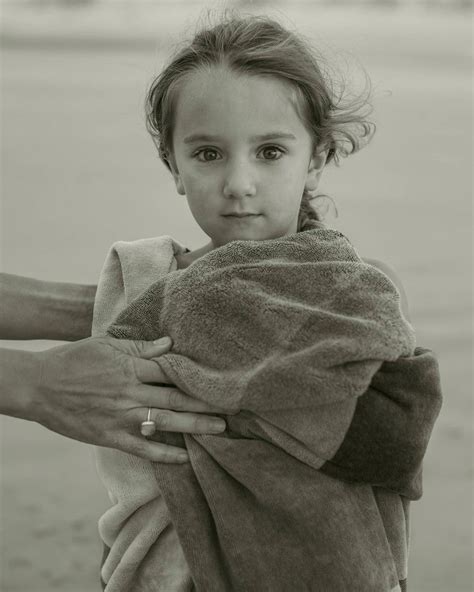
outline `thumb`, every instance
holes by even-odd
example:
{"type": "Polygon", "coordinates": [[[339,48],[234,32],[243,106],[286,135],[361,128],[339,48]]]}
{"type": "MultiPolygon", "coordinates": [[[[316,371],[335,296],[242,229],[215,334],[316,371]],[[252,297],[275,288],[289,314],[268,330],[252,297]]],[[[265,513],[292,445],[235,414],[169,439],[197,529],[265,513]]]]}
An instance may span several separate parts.
{"type": "Polygon", "coordinates": [[[150,359],[161,356],[166,353],[170,350],[172,345],[172,341],[169,335],[161,338],[154,341],[135,341],[133,342],[137,349],[138,357],[145,359],[150,359]]]}

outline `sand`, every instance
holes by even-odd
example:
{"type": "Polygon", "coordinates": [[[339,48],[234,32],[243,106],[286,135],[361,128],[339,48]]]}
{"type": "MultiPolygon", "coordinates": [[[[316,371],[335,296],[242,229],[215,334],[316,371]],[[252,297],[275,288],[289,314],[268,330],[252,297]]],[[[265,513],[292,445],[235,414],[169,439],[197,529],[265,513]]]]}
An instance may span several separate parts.
{"type": "MultiPolygon", "coordinates": [[[[340,216],[329,222],[347,234],[363,256],[382,259],[396,268],[405,285],[419,344],[435,349],[440,359],[445,400],[425,461],[423,499],[413,505],[412,543],[410,572],[411,592],[467,592],[472,589],[472,533],[471,510],[472,489],[471,258],[471,161],[472,155],[469,52],[470,31],[466,16],[436,13],[431,16],[388,12],[350,15],[351,29],[341,12],[318,19],[325,46],[351,48],[373,77],[378,131],[372,145],[337,169],[328,169],[322,189],[335,198],[340,216]]],[[[10,18],[10,40],[3,53],[2,112],[3,225],[2,254],[4,271],[50,279],[94,283],[109,245],[116,240],[169,233],[192,248],[199,246],[203,238],[180,199],[144,130],[142,111],[144,89],[162,62],[164,53],[155,49],[149,24],[138,44],[70,44],[56,27],[56,42],[48,44],[48,28],[37,26],[35,45],[27,44],[28,34],[13,44],[11,34],[15,29],[10,18]]],[[[95,522],[108,503],[96,475],[91,448],[54,434],[37,425],[9,418],[2,421],[2,592],[88,592],[99,590],[97,573],[101,551],[95,522]]]]}

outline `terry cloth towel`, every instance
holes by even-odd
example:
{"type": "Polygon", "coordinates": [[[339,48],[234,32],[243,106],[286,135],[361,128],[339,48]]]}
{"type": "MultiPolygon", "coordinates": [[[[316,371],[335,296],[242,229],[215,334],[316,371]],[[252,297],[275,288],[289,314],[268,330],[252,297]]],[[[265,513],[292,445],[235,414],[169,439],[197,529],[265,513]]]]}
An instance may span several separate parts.
{"type": "MultiPolygon", "coordinates": [[[[353,417],[341,445],[331,460],[322,465],[320,471],[343,480],[376,485],[374,492],[384,488],[384,499],[376,499],[402,587],[406,581],[408,545],[408,499],[418,499],[421,495],[421,464],[441,403],[439,369],[433,353],[418,347],[413,357],[401,358],[394,362],[385,362],[375,376],[366,392],[358,398],[353,417]]],[[[99,448],[97,452],[99,470],[114,506],[100,520],[100,531],[107,548],[101,574],[108,580],[108,592],[135,592],[149,590],[156,592],[179,592],[193,589],[176,535],[156,484],[151,464],[115,450],[99,448]]],[[[160,276],[176,269],[175,254],[183,250],[170,236],[113,245],[107,257],[99,282],[95,306],[94,334],[102,334],[112,319],[114,311],[123,307],[146,285],[151,284],[160,276]]]]}
{"type": "MultiPolygon", "coordinates": [[[[99,520],[99,532],[104,543],[109,550],[101,569],[101,576],[106,585],[107,592],[131,592],[135,590],[159,592],[188,592],[192,587],[189,571],[174,529],[171,524],[169,513],[155,478],[152,463],[117,450],[106,448],[96,448],[97,467],[100,476],[107,490],[112,506],[99,520]],[[152,560],[155,554],[160,558],[157,562],[152,560]],[[156,578],[160,584],[154,587],[153,582],[156,578]]],[[[115,243],[107,256],[100,277],[95,301],[92,332],[94,336],[105,335],[108,326],[127,305],[160,277],[178,269],[175,255],[185,252],[185,248],[168,236],[115,243]]]]}
{"type": "Polygon", "coordinates": [[[197,590],[269,590],[307,589],[389,591],[398,585],[398,577],[387,533],[372,486],[340,482],[318,471],[338,450],[353,416],[358,400],[383,362],[414,354],[414,334],[400,312],[398,292],[385,275],[361,261],[346,238],[336,231],[320,228],[272,241],[236,241],[207,254],[186,269],[167,274],[130,305],[108,332],[118,338],[151,339],[168,334],[174,339],[173,353],[160,357],[159,364],[174,383],[189,394],[225,409],[229,431],[221,436],[162,435],[164,442],[186,445],[192,463],[178,466],[155,465],[155,476],[163,492],[197,590]]]}

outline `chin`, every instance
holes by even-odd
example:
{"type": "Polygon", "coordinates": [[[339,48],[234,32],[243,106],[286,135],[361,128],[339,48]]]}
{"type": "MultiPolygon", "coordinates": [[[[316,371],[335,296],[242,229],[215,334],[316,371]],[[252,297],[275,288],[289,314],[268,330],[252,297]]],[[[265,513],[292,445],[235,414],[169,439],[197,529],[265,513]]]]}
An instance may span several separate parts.
{"type": "MultiPolygon", "coordinates": [[[[292,231],[288,229],[272,229],[252,228],[242,228],[238,229],[234,229],[234,232],[216,233],[211,239],[215,249],[233,241],[260,241],[276,239],[296,232],[296,230],[292,231]]],[[[209,232],[208,236],[211,236],[209,232]]]]}
{"type": "Polygon", "coordinates": [[[231,235],[227,237],[221,241],[221,246],[230,242],[237,241],[257,241],[266,240],[268,237],[262,235],[257,233],[236,233],[235,235],[231,235]]]}

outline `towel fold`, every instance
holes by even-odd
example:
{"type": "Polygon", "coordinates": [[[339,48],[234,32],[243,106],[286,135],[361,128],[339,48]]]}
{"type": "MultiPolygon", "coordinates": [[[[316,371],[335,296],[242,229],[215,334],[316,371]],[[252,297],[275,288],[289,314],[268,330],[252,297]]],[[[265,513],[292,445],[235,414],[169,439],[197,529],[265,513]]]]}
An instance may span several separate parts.
{"type": "MultiPolygon", "coordinates": [[[[108,592],[191,592],[193,587],[188,567],[171,521],[168,509],[156,481],[151,462],[115,449],[98,447],[96,451],[98,472],[107,490],[112,505],[99,520],[99,531],[107,551],[101,569],[101,575],[108,592]]],[[[117,315],[122,310],[157,279],[177,269],[176,256],[185,252],[185,248],[168,235],[129,242],[121,241],[114,244],[107,255],[99,280],[95,302],[92,331],[93,335],[104,335],[107,328],[117,315]]]]}
{"type": "Polygon", "coordinates": [[[401,313],[398,292],[389,279],[375,268],[362,262],[346,238],[336,231],[321,228],[269,241],[237,241],[212,251],[186,269],[168,273],[130,304],[108,331],[118,338],[151,339],[170,334],[174,349],[157,361],[170,379],[184,392],[225,409],[228,431],[218,436],[160,434],[161,441],[187,446],[191,462],[182,466],[154,465],[154,474],[164,495],[197,591],[321,589],[337,592],[349,589],[379,592],[393,589],[398,583],[397,570],[373,488],[368,485],[341,482],[319,471],[336,453],[348,432],[358,401],[383,363],[414,354],[414,332],[401,313]]]}

